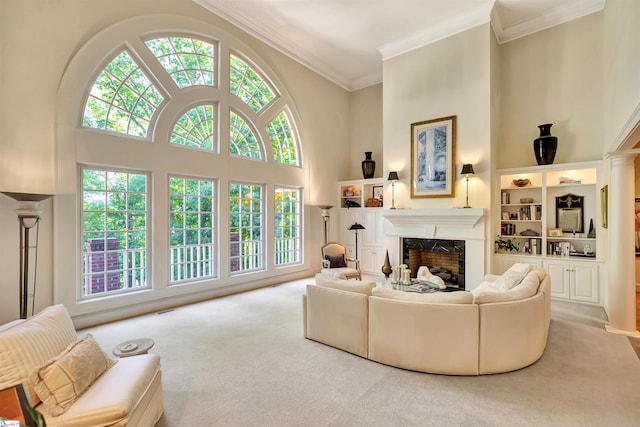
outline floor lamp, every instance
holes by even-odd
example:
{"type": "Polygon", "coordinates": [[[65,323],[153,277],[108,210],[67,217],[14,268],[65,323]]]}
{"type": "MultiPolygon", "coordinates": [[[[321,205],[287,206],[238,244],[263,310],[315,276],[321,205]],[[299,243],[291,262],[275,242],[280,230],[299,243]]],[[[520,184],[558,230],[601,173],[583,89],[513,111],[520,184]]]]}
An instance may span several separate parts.
{"type": "Polygon", "coordinates": [[[365,227],[357,222],[355,222],[355,223],[349,226],[347,230],[355,230],[355,259],[358,259],[358,230],[366,229],[365,228],[365,227]]]}
{"type": "Polygon", "coordinates": [[[321,214],[323,219],[324,227],[324,244],[326,245],[328,242],[330,215],[329,210],[334,206],[328,205],[317,205],[319,206],[317,207],[321,209],[321,214]]]}
{"type": "Polygon", "coordinates": [[[26,319],[28,314],[28,301],[30,296],[32,297],[31,312],[32,316],[34,312],[35,302],[39,227],[39,223],[42,212],[38,207],[38,203],[53,196],[50,195],[6,192],[2,193],[12,198],[20,203],[19,207],[16,211],[19,225],[20,247],[19,297],[20,319],[26,319]],[[32,293],[30,294],[29,278],[30,268],[31,250],[33,250],[33,280],[32,293]],[[32,244],[30,233],[35,226],[35,240],[32,244]]]}

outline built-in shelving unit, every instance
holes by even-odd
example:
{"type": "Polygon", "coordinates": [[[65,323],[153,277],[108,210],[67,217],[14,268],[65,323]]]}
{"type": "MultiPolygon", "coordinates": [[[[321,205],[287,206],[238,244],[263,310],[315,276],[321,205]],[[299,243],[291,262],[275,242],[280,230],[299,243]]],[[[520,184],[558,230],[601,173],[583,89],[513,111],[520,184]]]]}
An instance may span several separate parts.
{"type": "Polygon", "coordinates": [[[382,194],[384,182],[383,178],[374,178],[358,180],[342,181],[338,182],[338,197],[340,201],[339,226],[339,242],[347,247],[348,257],[355,257],[355,232],[348,229],[349,225],[358,222],[366,228],[358,232],[358,257],[361,261],[361,267],[364,272],[375,274],[381,274],[381,268],[384,262],[385,253],[383,244],[384,238],[382,216],[384,201],[382,194]]]}
{"type": "Polygon", "coordinates": [[[501,251],[496,243],[494,270],[498,274],[503,272],[516,262],[526,262],[546,269],[551,277],[553,297],[600,304],[599,278],[603,273],[602,260],[599,255],[604,249],[597,233],[600,223],[600,161],[497,170],[495,213],[496,234],[500,240],[512,242],[518,251],[501,251]]]}

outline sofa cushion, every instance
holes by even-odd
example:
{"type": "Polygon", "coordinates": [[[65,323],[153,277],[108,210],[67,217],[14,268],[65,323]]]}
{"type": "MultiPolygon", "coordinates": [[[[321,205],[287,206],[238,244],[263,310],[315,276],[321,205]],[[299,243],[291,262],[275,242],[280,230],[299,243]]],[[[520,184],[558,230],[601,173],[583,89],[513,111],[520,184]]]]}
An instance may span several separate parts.
{"type": "Polygon", "coordinates": [[[529,298],[537,293],[540,284],[546,275],[546,271],[542,269],[534,269],[525,276],[521,283],[509,290],[504,292],[483,284],[471,292],[474,296],[474,302],[478,304],[513,301],[529,298]]]}
{"type": "Polygon", "coordinates": [[[397,290],[382,288],[375,288],[371,291],[373,296],[397,300],[422,302],[429,303],[466,304],[471,304],[473,301],[473,295],[469,292],[453,291],[455,292],[442,292],[424,293],[408,292],[397,290]]]}
{"type": "Polygon", "coordinates": [[[147,401],[149,393],[153,393],[157,387],[161,397],[161,385],[160,356],[156,354],[144,354],[120,359],[113,366],[101,375],[71,407],[61,415],[54,417],[42,403],[35,408],[47,417],[47,427],[126,426],[151,426],[155,424],[155,420],[140,421],[140,411],[149,411],[147,405],[152,406],[160,404],[159,414],[162,413],[162,399],[157,403],[147,401]]]}
{"type": "Polygon", "coordinates": [[[332,278],[321,273],[315,275],[316,285],[346,291],[359,293],[367,295],[371,295],[371,290],[376,286],[375,282],[366,283],[361,281],[332,278]]]}
{"type": "Polygon", "coordinates": [[[492,287],[501,291],[507,291],[521,283],[525,276],[531,269],[531,265],[527,263],[516,263],[500,276],[496,281],[492,283],[492,287]]]}
{"type": "Polygon", "coordinates": [[[59,354],[71,344],[77,340],[77,335],[69,314],[63,305],[55,305],[46,308],[39,313],[22,322],[15,322],[9,327],[0,331],[0,390],[21,383],[25,384],[25,390],[30,402],[34,406],[40,401],[32,387],[27,384],[27,378],[32,371],[59,354]]]}
{"type": "Polygon", "coordinates": [[[108,357],[93,338],[91,334],[87,334],[81,339],[72,344],[60,354],[37,369],[30,374],[28,381],[50,413],[55,416],[62,414],[85,392],[90,385],[116,362],[108,357]]]}
{"type": "Polygon", "coordinates": [[[329,261],[330,265],[330,268],[338,268],[347,267],[345,258],[344,254],[340,254],[333,256],[329,255],[325,255],[325,259],[329,261]]]}

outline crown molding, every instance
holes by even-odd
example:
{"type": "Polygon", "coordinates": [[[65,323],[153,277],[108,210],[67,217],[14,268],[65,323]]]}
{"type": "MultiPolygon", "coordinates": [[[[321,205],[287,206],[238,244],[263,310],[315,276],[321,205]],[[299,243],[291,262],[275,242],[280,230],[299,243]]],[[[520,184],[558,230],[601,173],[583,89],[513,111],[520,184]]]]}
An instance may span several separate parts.
{"type": "Polygon", "coordinates": [[[484,23],[489,22],[490,11],[493,4],[487,3],[466,12],[452,19],[443,22],[424,31],[401,40],[381,46],[378,49],[382,56],[383,61],[410,51],[435,42],[475,27],[484,23]]]}
{"type": "Polygon", "coordinates": [[[605,0],[582,0],[568,3],[551,9],[536,17],[504,28],[500,3],[497,0],[494,7],[491,11],[491,20],[497,39],[500,44],[506,43],[567,22],[600,11],[604,8],[605,0]]]}
{"type": "Polygon", "coordinates": [[[351,82],[338,71],[324,62],[318,57],[307,54],[307,49],[302,47],[283,33],[278,31],[272,27],[265,26],[263,22],[243,13],[235,6],[233,1],[225,0],[216,0],[215,4],[207,0],[191,0],[196,4],[217,15],[266,44],[341,87],[349,91],[353,90],[351,82]]]}

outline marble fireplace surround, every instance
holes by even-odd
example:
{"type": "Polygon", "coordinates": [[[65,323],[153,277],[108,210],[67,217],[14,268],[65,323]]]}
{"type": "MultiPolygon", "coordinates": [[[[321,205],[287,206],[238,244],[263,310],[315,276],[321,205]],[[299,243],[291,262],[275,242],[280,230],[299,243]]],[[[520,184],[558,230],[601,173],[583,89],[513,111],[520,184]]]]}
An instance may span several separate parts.
{"type": "Polygon", "coordinates": [[[485,272],[486,247],[485,216],[485,208],[435,208],[433,209],[399,209],[385,211],[383,215],[385,238],[388,243],[390,256],[396,260],[400,259],[402,238],[411,238],[453,240],[465,240],[465,274],[466,290],[472,289],[482,282],[485,272]]]}

